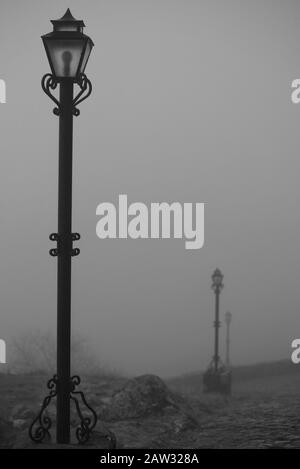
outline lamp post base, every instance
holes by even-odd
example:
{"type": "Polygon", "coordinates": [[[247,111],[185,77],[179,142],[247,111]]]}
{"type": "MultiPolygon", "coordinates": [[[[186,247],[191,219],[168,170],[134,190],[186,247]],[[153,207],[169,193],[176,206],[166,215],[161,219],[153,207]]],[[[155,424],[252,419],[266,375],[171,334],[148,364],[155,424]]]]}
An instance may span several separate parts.
{"type": "MultiPolygon", "coordinates": [[[[97,423],[97,414],[87,402],[83,392],[75,390],[81,381],[79,376],[73,376],[70,380],[70,401],[74,402],[76,411],[79,418],[80,422],[76,429],[75,433],[78,444],[84,444],[89,442],[97,423]]],[[[44,399],[40,411],[37,416],[33,421],[29,429],[29,436],[32,441],[36,443],[45,443],[51,440],[50,430],[52,426],[52,421],[47,411],[47,409],[51,402],[57,395],[57,391],[58,379],[56,374],[47,382],[47,387],[49,390],[49,394],[44,399]]],[[[116,437],[112,432],[108,431],[100,436],[105,439],[109,449],[116,449],[116,437]]]]}
{"type": "Polygon", "coordinates": [[[231,395],[231,384],[232,378],[230,369],[226,368],[221,363],[220,367],[216,371],[212,364],[203,375],[203,389],[204,393],[217,393],[227,395],[231,395]]]}

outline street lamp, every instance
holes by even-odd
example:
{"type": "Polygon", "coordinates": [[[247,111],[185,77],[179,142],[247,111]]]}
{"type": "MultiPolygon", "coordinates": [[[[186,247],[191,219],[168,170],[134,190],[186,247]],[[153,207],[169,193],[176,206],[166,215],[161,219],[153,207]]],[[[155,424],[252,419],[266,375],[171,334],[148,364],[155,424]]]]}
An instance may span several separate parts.
{"type": "Polygon", "coordinates": [[[229,311],[228,310],[225,314],[226,332],[226,365],[228,369],[230,366],[230,326],[232,318],[232,313],[229,311]]]}
{"type": "Polygon", "coordinates": [[[212,288],[215,293],[215,320],[214,324],[215,330],[215,342],[214,365],[214,370],[216,374],[218,371],[219,359],[219,330],[220,326],[219,315],[219,299],[220,293],[223,288],[223,275],[219,269],[216,269],[212,276],[212,288]]]}
{"type": "MultiPolygon", "coordinates": [[[[77,233],[72,233],[72,164],[73,142],[73,117],[80,114],[77,106],[91,94],[92,90],[91,83],[84,73],[93,45],[92,40],[83,33],[84,24],[83,20],[76,20],[68,9],[62,18],[52,21],[53,29],[51,33],[42,36],[52,74],[46,74],[42,80],[42,87],[45,92],[55,104],[54,114],[59,116],[59,171],[58,194],[58,232],[50,234],[50,240],[57,242],[57,247],[50,250],[50,255],[58,258],[57,271],[57,373],[48,383],[49,394],[45,397],[40,412],[31,425],[29,431],[30,438],[36,442],[41,443],[46,437],[50,437],[50,430],[52,422],[46,410],[52,399],[57,397],[56,434],[56,442],[62,444],[70,444],[70,401],[74,402],[80,421],[76,431],[76,436],[79,443],[84,443],[88,441],[97,422],[97,414],[88,404],[82,391],[77,391],[76,387],[80,384],[80,378],[76,376],[70,377],[71,320],[71,256],[77,256],[80,252],[79,248],[73,248],[73,241],[78,241],[81,236],[77,233]],[[52,93],[59,85],[60,89],[59,99],[52,93]],[[79,88],[79,92],[74,98],[74,87],[75,83],[79,88]],[[84,414],[81,409],[82,404],[85,408],[84,414]]],[[[110,447],[115,447],[115,436],[109,431],[104,437],[108,440],[110,447]]]]}
{"type": "Polygon", "coordinates": [[[220,326],[219,315],[219,297],[224,285],[223,284],[223,275],[219,269],[216,269],[212,276],[212,289],[215,294],[215,319],[214,324],[215,332],[214,355],[206,372],[204,373],[203,378],[204,392],[219,392],[225,394],[230,394],[231,390],[231,376],[222,363],[219,354],[219,330],[220,326]]]}

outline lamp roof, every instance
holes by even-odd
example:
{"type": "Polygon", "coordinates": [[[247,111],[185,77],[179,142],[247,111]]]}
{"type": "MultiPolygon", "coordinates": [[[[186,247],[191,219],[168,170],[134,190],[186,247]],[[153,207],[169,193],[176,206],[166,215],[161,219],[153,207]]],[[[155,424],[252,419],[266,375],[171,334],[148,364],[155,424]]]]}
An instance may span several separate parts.
{"type": "Polygon", "coordinates": [[[78,20],[75,18],[73,16],[69,8],[68,8],[65,14],[60,18],[56,20],[51,20],[51,23],[55,26],[56,24],[65,23],[75,23],[83,28],[85,25],[83,21],[84,20],[78,20]]]}
{"type": "Polygon", "coordinates": [[[221,271],[219,271],[221,270],[217,268],[217,270],[216,268],[213,274],[214,277],[223,277],[223,275],[221,271]]]}

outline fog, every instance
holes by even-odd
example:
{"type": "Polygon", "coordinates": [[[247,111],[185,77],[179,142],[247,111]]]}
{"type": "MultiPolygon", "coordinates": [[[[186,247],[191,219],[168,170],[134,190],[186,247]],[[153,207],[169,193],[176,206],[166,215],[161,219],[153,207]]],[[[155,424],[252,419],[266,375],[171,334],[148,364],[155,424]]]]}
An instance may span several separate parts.
{"type": "MultiPolygon", "coordinates": [[[[61,17],[69,6],[74,17],[85,20],[87,33],[95,44],[86,72],[93,84],[92,96],[80,106],[81,116],[74,118],[74,167],[73,230],[81,233],[81,255],[72,260],[72,329],[87,338],[105,365],[129,374],[153,373],[168,376],[206,368],[213,354],[214,296],[211,287],[211,273],[218,266],[224,274],[224,287],[220,300],[222,323],[226,309],[232,312],[232,363],[244,364],[290,357],[292,340],[300,335],[299,300],[300,254],[299,239],[300,106],[291,103],[291,81],[300,77],[300,5],[298,1],[260,0],[180,0],[38,1],[0,0],[0,78],[6,81],[7,104],[0,104],[0,146],[1,160],[0,183],[1,216],[0,245],[0,338],[6,340],[8,364],[14,337],[31,330],[56,330],[56,260],[47,253],[53,246],[48,237],[57,227],[58,118],[52,114],[53,104],[42,91],[39,81],[49,68],[40,36],[52,30],[49,20],[61,17]],[[100,240],[96,235],[96,207],[103,201],[117,204],[118,194],[128,194],[128,202],[194,202],[205,203],[205,243],[201,250],[185,250],[182,240],[100,240]]],[[[225,327],[221,331],[221,351],[224,358],[225,327]]]]}

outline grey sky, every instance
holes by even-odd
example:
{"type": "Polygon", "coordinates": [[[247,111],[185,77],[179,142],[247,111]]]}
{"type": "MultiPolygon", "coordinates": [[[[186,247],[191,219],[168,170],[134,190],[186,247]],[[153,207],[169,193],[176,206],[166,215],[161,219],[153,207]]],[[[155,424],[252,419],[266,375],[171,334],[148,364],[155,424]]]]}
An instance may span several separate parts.
{"type": "Polygon", "coordinates": [[[11,338],[29,328],[54,330],[56,321],[56,261],[47,254],[52,245],[47,236],[57,227],[57,158],[58,120],[52,113],[52,104],[41,90],[40,79],[49,69],[40,36],[51,31],[50,19],[60,18],[68,6],[76,18],[84,20],[95,45],[86,71],[94,86],[93,94],[81,107],[81,114],[75,121],[73,230],[81,233],[81,255],[73,260],[73,328],[88,336],[105,363],[130,373],[152,372],[167,375],[200,369],[207,365],[213,353],[213,294],[210,288],[210,277],[215,266],[223,270],[225,287],[221,297],[222,316],[228,308],[233,312],[232,336],[234,364],[289,357],[291,340],[300,336],[299,301],[300,258],[299,243],[300,106],[291,104],[291,80],[300,77],[300,2],[291,0],[154,0],[64,1],[0,0],[0,77],[7,83],[7,104],[0,105],[1,151],[0,192],[1,207],[0,264],[0,338],[7,340],[8,352],[11,338]],[[99,240],[96,236],[96,207],[101,201],[116,202],[121,193],[128,194],[129,202],[205,202],[205,247],[198,251],[186,251],[181,240],[99,240]]]}

